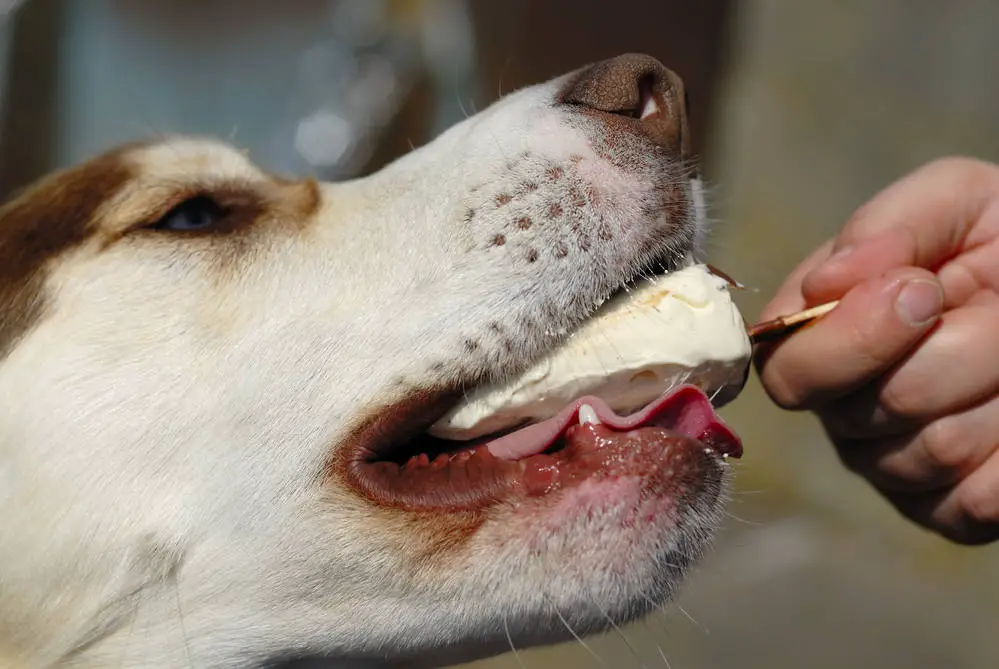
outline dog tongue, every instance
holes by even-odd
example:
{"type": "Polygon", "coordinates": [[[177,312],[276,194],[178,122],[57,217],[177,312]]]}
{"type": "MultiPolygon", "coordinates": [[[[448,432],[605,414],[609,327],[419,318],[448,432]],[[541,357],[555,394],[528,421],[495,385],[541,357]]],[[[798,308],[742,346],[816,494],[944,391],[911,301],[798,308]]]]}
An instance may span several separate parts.
{"type": "Polygon", "coordinates": [[[584,404],[592,407],[601,423],[614,431],[625,432],[645,427],[659,427],[678,435],[692,438],[721,453],[735,457],[741,457],[743,447],[738,437],[718,416],[706,395],[695,385],[683,385],[664,395],[640,411],[625,417],[619,416],[597,397],[589,396],[578,399],[550,419],[523,428],[488,442],[487,447],[490,453],[499,459],[518,460],[540,454],[553,445],[572,425],[579,423],[579,409],[584,404]]]}

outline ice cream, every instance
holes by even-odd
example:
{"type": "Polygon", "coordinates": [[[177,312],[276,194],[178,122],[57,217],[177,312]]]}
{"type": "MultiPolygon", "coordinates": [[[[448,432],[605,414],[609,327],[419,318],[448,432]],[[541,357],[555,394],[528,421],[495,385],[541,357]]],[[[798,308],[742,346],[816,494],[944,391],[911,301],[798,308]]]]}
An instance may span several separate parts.
{"type": "Polygon", "coordinates": [[[520,376],[500,384],[479,387],[430,428],[430,434],[443,439],[464,441],[549,418],[580,396],[593,395],[602,399],[619,415],[641,409],[678,384],[691,383],[723,401],[736,394],[743,385],[751,355],[751,346],[741,314],[731,299],[728,283],[697,263],[645,282],[609,300],[558,348],[542,358],[520,376]]]}

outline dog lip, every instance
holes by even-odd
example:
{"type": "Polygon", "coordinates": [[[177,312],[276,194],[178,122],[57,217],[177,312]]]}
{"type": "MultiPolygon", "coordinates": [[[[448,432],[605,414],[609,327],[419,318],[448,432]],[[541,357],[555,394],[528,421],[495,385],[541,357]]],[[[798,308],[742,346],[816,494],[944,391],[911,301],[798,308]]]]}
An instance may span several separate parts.
{"type": "MultiPolygon", "coordinates": [[[[594,448],[574,420],[562,421],[540,450],[536,443],[519,453],[494,453],[487,438],[463,450],[442,452],[431,459],[423,452],[402,464],[387,458],[398,444],[420,439],[424,431],[459,394],[446,388],[417,391],[400,402],[373,413],[353,431],[331,463],[328,474],[337,477],[351,489],[379,505],[417,512],[477,512],[513,496],[539,497],[594,476],[601,477],[623,468],[637,475],[661,453],[665,459],[676,449],[713,454],[718,461],[727,456],[741,456],[741,442],[716,416],[703,392],[693,386],[683,386],[667,394],[641,411],[626,417],[616,416],[593,398],[582,398],[563,411],[578,416],[579,405],[584,399],[592,402],[604,423],[595,427],[605,431],[594,448]]],[[[515,431],[503,439],[517,439],[515,431]]]]}
{"type": "Polygon", "coordinates": [[[374,460],[389,454],[393,445],[425,430],[438,419],[462,397],[462,391],[448,386],[417,388],[400,400],[376,407],[368,412],[349,433],[341,451],[354,459],[374,460]]]}
{"type": "Polygon", "coordinates": [[[462,391],[447,387],[417,389],[398,402],[380,407],[372,411],[352,430],[328,463],[326,470],[326,478],[336,478],[363,497],[380,505],[412,511],[473,511],[487,507],[507,494],[514,483],[516,464],[503,462],[491,457],[483,448],[477,462],[465,463],[466,469],[489,470],[487,475],[480,476],[471,486],[467,475],[464,481],[467,485],[458,485],[446,475],[439,482],[424,480],[420,486],[400,475],[401,467],[387,458],[398,444],[405,443],[420,435],[461,397],[462,391]],[[488,456],[490,461],[488,469],[481,461],[488,456]]]}

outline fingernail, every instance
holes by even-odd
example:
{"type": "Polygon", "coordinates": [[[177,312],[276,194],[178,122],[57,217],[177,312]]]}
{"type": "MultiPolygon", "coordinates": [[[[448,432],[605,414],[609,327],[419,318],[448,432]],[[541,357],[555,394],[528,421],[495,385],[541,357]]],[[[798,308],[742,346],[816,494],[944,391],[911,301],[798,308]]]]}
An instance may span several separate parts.
{"type": "Polygon", "coordinates": [[[905,323],[913,327],[923,326],[936,318],[941,312],[943,301],[942,291],[939,285],[934,281],[923,279],[916,279],[908,282],[897,295],[895,303],[896,312],[905,323]]]}

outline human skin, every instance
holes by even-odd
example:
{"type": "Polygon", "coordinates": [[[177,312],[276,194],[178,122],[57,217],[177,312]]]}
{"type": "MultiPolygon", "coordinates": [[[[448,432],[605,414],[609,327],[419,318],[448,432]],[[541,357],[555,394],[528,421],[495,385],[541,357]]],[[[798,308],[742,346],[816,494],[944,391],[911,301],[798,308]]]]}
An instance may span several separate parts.
{"type": "Polygon", "coordinates": [[[869,481],[905,517],[954,541],[977,545],[999,539],[999,204],[999,165],[968,158],[946,158],[927,164],[889,186],[855,212],[839,233],[813,252],[787,278],[759,318],[763,321],[837,299],[841,302],[832,312],[781,342],[762,346],[755,360],[764,388],[781,408],[814,411],[846,466],[869,481]]]}

